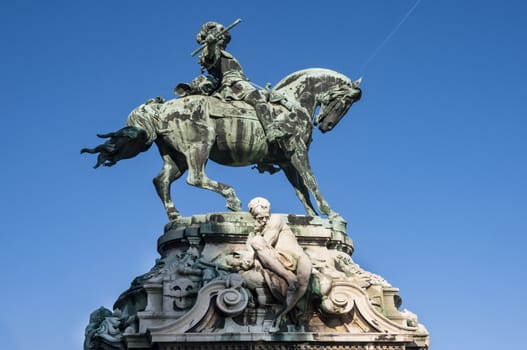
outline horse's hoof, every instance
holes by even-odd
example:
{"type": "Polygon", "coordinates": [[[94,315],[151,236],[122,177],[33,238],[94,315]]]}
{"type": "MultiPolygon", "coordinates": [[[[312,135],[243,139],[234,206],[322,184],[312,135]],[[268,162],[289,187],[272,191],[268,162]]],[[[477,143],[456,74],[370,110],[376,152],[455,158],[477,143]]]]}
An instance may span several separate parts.
{"type": "Polygon", "coordinates": [[[228,200],[226,206],[229,210],[234,211],[241,211],[242,209],[241,205],[241,201],[239,200],[228,200]]]}
{"type": "Polygon", "coordinates": [[[168,212],[167,213],[167,214],[169,221],[174,221],[180,217],[181,216],[179,212],[177,211],[170,211],[168,212]]]}
{"type": "Polygon", "coordinates": [[[332,214],[328,216],[328,218],[330,221],[330,222],[334,223],[347,224],[347,222],[340,214],[336,213],[332,213],[332,214]]]}

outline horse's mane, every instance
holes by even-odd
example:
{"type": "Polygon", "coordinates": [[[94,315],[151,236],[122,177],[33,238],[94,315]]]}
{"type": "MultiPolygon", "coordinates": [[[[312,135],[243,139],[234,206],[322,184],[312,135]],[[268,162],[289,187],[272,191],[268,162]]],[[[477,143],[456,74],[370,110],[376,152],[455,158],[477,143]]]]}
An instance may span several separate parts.
{"type": "Polygon", "coordinates": [[[309,68],[297,71],[287,76],[278,82],[273,89],[276,90],[282,89],[286,87],[301,78],[306,77],[316,77],[325,76],[343,80],[347,83],[351,84],[351,80],[346,76],[342,74],[332,70],[324,68],[309,68]]]}

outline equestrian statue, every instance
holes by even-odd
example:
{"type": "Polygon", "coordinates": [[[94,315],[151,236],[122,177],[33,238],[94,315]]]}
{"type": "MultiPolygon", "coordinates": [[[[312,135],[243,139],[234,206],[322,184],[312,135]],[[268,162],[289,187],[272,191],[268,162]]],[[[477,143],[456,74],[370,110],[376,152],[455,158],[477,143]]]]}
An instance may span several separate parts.
{"type": "Polygon", "coordinates": [[[297,71],[284,78],[271,89],[255,87],[245,75],[239,62],[226,48],[231,39],[229,30],[238,24],[239,20],[227,27],[215,22],[207,22],[201,27],[196,38],[201,47],[192,54],[200,53],[199,62],[203,73],[189,83],[179,83],[174,90],[180,97],[166,101],[159,97],[151,99],[134,109],[129,115],[125,127],[115,132],[97,135],[108,140],[94,148],[83,148],[80,153],[99,153],[95,168],[101,166],[111,166],[122,159],[132,158],[156,144],[163,160],[162,170],[154,179],[155,188],[164,205],[169,219],[174,220],[180,216],[172,200],[170,189],[172,183],[187,173],[186,182],[191,185],[214,191],[225,197],[227,208],[234,211],[242,211],[241,202],[232,187],[209,178],[206,174],[205,167],[209,159],[220,164],[230,166],[245,166],[252,165],[260,171],[272,173],[282,170],[293,187],[297,196],[305,208],[307,215],[314,216],[318,215],[310,196],[315,200],[319,212],[332,220],[345,220],[329,206],[321,193],[309,163],[308,150],[312,140],[312,131],[316,126],[324,133],[333,129],[347,112],[351,105],[361,98],[360,79],[353,81],[344,75],[328,69],[314,68],[297,71]]]}

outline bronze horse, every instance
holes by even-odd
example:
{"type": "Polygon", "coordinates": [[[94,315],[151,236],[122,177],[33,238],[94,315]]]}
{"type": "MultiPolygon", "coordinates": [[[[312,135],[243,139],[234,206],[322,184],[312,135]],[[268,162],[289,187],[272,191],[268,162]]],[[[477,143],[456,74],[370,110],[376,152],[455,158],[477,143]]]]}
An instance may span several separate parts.
{"type": "Polygon", "coordinates": [[[159,99],[151,100],[133,110],[128,117],[126,127],[116,132],[97,136],[111,139],[92,149],[83,148],[80,153],[99,153],[97,165],[111,166],[121,159],[131,158],[148,149],[155,141],[164,163],[162,170],[154,179],[155,188],[163,203],[170,221],[180,216],[171,198],[170,185],[187,171],[187,183],[197,187],[211,190],[220,194],[227,199],[227,208],[234,211],[241,211],[241,203],[232,187],[209,178],[204,171],[209,159],[223,165],[234,166],[256,165],[261,172],[283,170],[308,214],[314,217],[317,213],[310,199],[312,195],[321,213],[334,220],[342,220],[339,214],[333,211],[321,193],[309,163],[308,151],[312,138],[312,126],[317,126],[324,133],[334,128],[355,101],[361,99],[360,80],[354,82],[345,76],[332,70],[313,68],[296,72],[281,80],[270,93],[271,97],[288,103],[272,105],[274,119],[286,136],[274,143],[269,144],[252,107],[241,101],[225,102],[215,96],[191,95],[166,101],[159,99]],[[293,109],[293,114],[283,104],[293,109]],[[315,116],[318,107],[320,112],[315,116]]]}

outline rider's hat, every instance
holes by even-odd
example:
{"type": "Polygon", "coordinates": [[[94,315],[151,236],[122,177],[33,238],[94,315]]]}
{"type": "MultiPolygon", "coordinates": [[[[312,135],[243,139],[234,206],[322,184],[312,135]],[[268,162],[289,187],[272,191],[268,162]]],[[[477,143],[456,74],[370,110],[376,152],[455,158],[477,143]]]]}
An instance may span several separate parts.
{"type": "MultiPolygon", "coordinates": [[[[206,39],[210,35],[214,36],[220,33],[224,28],[222,24],[212,21],[210,21],[203,24],[200,29],[196,36],[196,41],[200,44],[204,44],[206,39]]],[[[223,32],[221,36],[218,41],[224,49],[231,40],[231,36],[229,32],[223,32]]]]}

